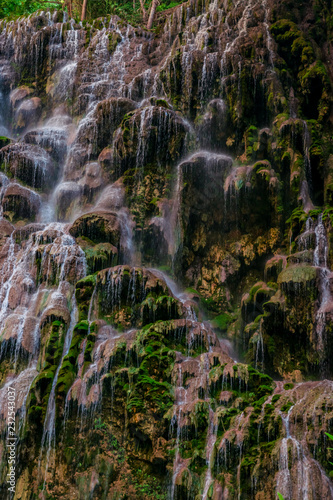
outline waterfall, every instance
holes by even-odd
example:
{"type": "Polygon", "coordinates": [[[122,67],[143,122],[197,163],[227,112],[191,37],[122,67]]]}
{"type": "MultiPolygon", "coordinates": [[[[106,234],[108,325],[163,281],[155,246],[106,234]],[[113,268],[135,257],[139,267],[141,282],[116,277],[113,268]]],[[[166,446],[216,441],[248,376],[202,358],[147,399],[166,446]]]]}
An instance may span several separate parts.
{"type": "MultiPolygon", "coordinates": [[[[133,15],[133,26],[120,17],[129,10],[112,6],[112,15],[79,22],[55,8],[0,22],[0,389],[1,451],[5,450],[9,426],[8,388],[16,389],[14,417],[17,437],[17,496],[52,498],[121,496],[177,499],[268,498],[279,492],[288,500],[333,499],[325,434],[332,432],[332,388],[330,359],[331,322],[333,311],[330,227],[331,182],[328,133],[329,74],[324,63],[317,66],[314,35],[318,21],[294,5],[295,22],[280,19],[285,10],[284,0],[271,7],[269,0],[195,1],[179,5],[160,5],[153,30],[146,30],[138,9],[133,15]],[[322,181],[326,206],[315,211],[312,200],[320,200],[322,181]],[[323,166],[321,181],[312,182],[312,175],[318,165],[323,166]],[[289,242],[284,230],[290,224],[290,256],[284,255],[289,242]],[[231,345],[240,345],[240,352],[233,354],[231,345]],[[318,109],[308,110],[312,98],[318,109]],[[315,146],[312,166],[311,138],[315,146]]],[[[0,470],[0,496],[6,498],[7,455],[5,451],[0,470]]]]}
{"type": "Polygon", "coordinates": [[[176,441],[175,445],[176,451],[173,467],[171,490],[170,492],[171,500],[175,500],[176,482],[177,478],[181,471],[184,466],[180,456],[179,448],[181,440],[181,427],[182,405],[186,405],[186,391],[182,384],[182,368],[180,363],[178,370],[177,384],[176,397],[176,404],[170,426],[171,435],[172,433],[173,435],[174,427],[176,427],[176,441]]]}
{"type": "Polygon", "coordinates": [[[303,146],[304,168],[305,178],[309,185],[309,190],[312,195],[312,173],[311,166],[310,151],[311,139],[309,130],[308,125],[306,121],[303,121],[303,146]]]}
{"type": "Polygon", "coordinates": [[[291,406],[286,416],[281,415],[283,424],[285,431],[285,436],[281,441],[279,448],[279,456],[277,480],[276,491],[281,493],[286,500],[310,500],[314,494],[314,485],[315,477],[318,475],[321,485],[322,491],[326,491],[328,495],[332,496],[333,492],[333,487],[331,483],[327,478],[320,464],[310,456],[306,439],[300,441],[293,436],[293,432],[290,426],[290,418],[293,412],[294,406],[291,406]],[[291,467],[289,465],[291,455],[291,467]]]}
{"type": "MultiPolygon", "coordinates": [[[[18,331],[16,343],[14,357],[14,371],[16,371],[19,356],[25,327],[26,326],[27,318],[29,312],[29,308],[26,308],[26,309],[21,318],[19,326],[19,331],[18,331]]],[[[30,307],[33,312],[36,308],[36,304],[38,297],[38,291],[31,300],[31,303],[30,307]]],[[[38,332],[39,327],[38,322],[34,331],[38,332]]],[[[36,343],[36,342],[35,338],[33,338],[33,344],[35,347],[36,343]]],[[[32,357],[34,353],[34,351],[33,350],[32,357]]]]}
{"type": "Polygon", "coordinates": [[[328,267],[328,244],[325,227],[323,223],[323,214],[319,214],[315,228],[316,244],[314,252],[314,265],[319,268],[320,278],[320,304],[316,314],[315,327],[318,351],[321,357],[326,346],[327,339],[325,338],[327,315],[332,312],[332,307],[333,299],[331,289],[331,283],[333,279],[333,274],[328,267]]]}
{"type": "Polygon", "coordinates": [[[150,269],[156,274],[162,276],[173,295],[183,304],[185,311],[186,319],[188,319],[195,322],[198,321],[196,314],[190,299],[186,292],[181,291],[175,282],[165,273],[158,269],[150,269]]]}
{"type": "MultiPolygon", "coordinates": [[[[39,302],[46,294],[45,283],[58,281],[57,290],[53,291],[50,296],[54,301],[54,305],[62,296],[62,287],[69,274],[69,267],[75,263],[77,277],[85,275],[85,264],[83,251],[79,250],[72,237],[64,233],[65,225],[52,223],[46,226],[40,231],[32,233],[27,241],[24,249],[17,251],[13,233],[9,239],[8,257],[3,266],[2,273],[3,282],[0,290],[2,301],[0,315],[0,324],[1,332],[8,322],[16,320],[16,338],[15,347],[11,353],[10,360],[16,372],[25,350],[29,349],[30,362],[27,369],[22,371],[10,384],[22,391],[18,435],[22,438],[26,417],[26,405],[28,396],[33,380],[37,374],[36,367],[39,354],[39,334],[41,317],[36,317],[39,302]],[[40,267],[43,272],[40,287],[36,291],[32,274],[39,251],[44,244],[44,250],[40,262],[40,267]],[[17,314],[12,314],[12,297],[22,289],[21,301],[17,306],[17,314]],[[45,245],[51,234],[55,240],[45,245]],[[25,381],[29,383],[22,385],[25,381]]],[[[46,411],[39,464],[44,450],[46,454],[46,468],[44,484],[48,467],[52,447],[55,442],[55,416],[56,412],[55,395],[55,390],[62,361],[68,352],[76,319],[75,295],[72,299],[73,307],[70,324],[67,329],[65,337],[62,357],[54,377],[46,411]]],[[[53,307],[53,303],[49,299],[48,306],[43,310],[44,318],[53,307]]],[[[1,351],[1,356],[5,355],[6,342],[2,338],[1,351]]]]}
{"type": "Polygon", "coordinates": [[[267,4],[267,0],[262,0],[262,4],[264,9],[265,14],[264,23],[266,38],[266,43],[269,55],[269,63],[273,70],[274,72],[274,59],[275,55],[274,53],[272,36],[271,35],[268,22],[269,12],[267,4]]]}
{"type": "Polygon", "coordinates": [[[76,306],[75,295],[72,296],[72,309],[70,322],[66,330],[64,341],[63,350],[61,358],[53,379],[51,390],[48,401],[44,422],[43,433],[41,443],[41,448],[38,466],[38,470],[41,470],[41,461],[45,455],[45,470],[44,474],[43,491],[45,488],[46,482],[52,448],[55,448],[56,438],[56,396],[55,392],[58,379],[59,372],[61,368],[63,360],[69,351],[72,339],[74,327],[77,320],[77,310],[76,306]]]}
{"type": "Polygon", "coordinates": [[[259,327],[258,338],[256,344],[255,364],[255,368],[259,370],[259,364],[260,362],[261,371],[264,371],[264,343],[263,339],[262,330],[263,319],[261,319],[260,322],[259,327]]]}
{"type": "MultiPolygon", "coordinates": [[[[6,106],[6,99],[3,92],[2,92],[0,88],[0,137],[5,136],[5,137],[9,137],[9,132],[5,124],[6,124],[6,118],[5,114],[6,106]]],[[[0,83],[1,85],[1,81],[0,79],[0,83]]]]}
{"type": "Polygon", "coordinates": [[[213,466],[213,457],[217,435],[218,428],[218,424],[214,423],[215,416],[213,411],[211,407],[209,409],[209,417],[210,421],[208,430],[207,435],[206,452],[206,456],[207,470],[205,480],[203,493],[202,500],[206,500],[207,498],[209,488],[213,479],[212,475],[211,470],[213,466]]]}

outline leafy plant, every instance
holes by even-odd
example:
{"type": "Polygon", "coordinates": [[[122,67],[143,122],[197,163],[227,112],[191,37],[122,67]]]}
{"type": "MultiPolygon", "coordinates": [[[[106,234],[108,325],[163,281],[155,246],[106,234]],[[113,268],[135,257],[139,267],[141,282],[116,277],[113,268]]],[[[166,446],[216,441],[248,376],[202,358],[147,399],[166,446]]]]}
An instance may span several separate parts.
{"type": "Polygon", "coordinates": [[[106,425],[102,420],[101,418],[97,418],[99,419],[95,419],[94,424],[95,431],[96,430],[101,430],[106,429],[107,426],[106,425]]]}
{"type": "MultiPolygon", "coordinates": [[[[329,439],[333,441],[333,435],[330,434],[326,432],[325,433],[329,438],[329,439]]],[[[328,448],[328,449],[333,451],[333,448],[328,448]]],[[[332,466],[333,464],[332,462],[329,462],[332,466]]]]}
{"type": "Polygon", "coordinates": [[[59,8],[64,4],[64,0],[57,0],[52,2],[52,0],[37,1],[31,0],[0,0],[0,18],[7,17],[12,17],[19,16],[25,14],[29,14],[35,11],[40,9],[51,8],[59,8]]]}
{"type": "MultiPolygon", "coordinates": [[[[131,24],[135,25],[146,24],[146,18],[151,6],[151,0],[144,0],[136,2],[132,0],[87,0],[85,18],[89,20],[116,14],[131,24]],[[147,13],[143,17],[142,6],[147,13]]],[[[0,0],[0,19],[5,17],[14,18],[18,16],[27,15],[41,9],[60,9],[67,10],[72,17],[78,19],[81,17],[83,0],[0,0]]],[[[174,7],[182,3],[182,0],[164,0],[164,2],[158,6],[157,10],[159,13],[174,7]]]]}

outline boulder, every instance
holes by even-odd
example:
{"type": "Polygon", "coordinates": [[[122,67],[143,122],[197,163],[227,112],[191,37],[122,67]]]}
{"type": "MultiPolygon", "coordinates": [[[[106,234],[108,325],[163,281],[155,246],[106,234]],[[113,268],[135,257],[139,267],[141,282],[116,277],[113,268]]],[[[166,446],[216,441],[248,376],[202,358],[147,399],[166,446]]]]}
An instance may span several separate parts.
{"type": "Polygon", "coordinates": [[[16,242],[20,244],[25,241],[29,239],[30,235],[41,231],[45,228],[45,224],[35,223],[31,223],[19,228],[15,229],[13,237],[14,237],[16,242]]]}
{"type": "Polygon", "coordinates": [[[50,229],[46,228],[46,231],[42,231],[36,234],[34,238],[34,242],[37,247],[35,255],[36,263],[35,261],[36,283],[44,283],[48,285],[60,285],[66,282],[74,283],[85,274],[86,268],[85,256],[80,246],[76,244],[73,237],[55,229],[50,229]]]}
{"type": "Polygon", "coordinates": [[[139,109],[127,115],[115,135],[113,153],[113,162],[109,174],[114,181],[119,177],[128,169],[141,169],[146,166],[155,169],[159,167],[173,164],[186,152],[186,136],[190,129],[188,123],[173,111],[165,108],[164,106],[148,106],[139,109]]]}
{"type": "Polygon", "coordinates": [[[33,91],[32,89],[26,86],[21,86],[11,91],[10,96],[9,95],[11,105],[14,110],[16,110],[23,100],[29,96],[33,91]]]}
{"type": "Polygon", "coordinates": [[[15,118],[14,131],[20,133],[39,121],[42,113],[42,108],[41,99],[38,97],[33,97],[33,98],[25,100],[19,105],[15,114],[15,118]]]}
{"type": "Polygon", "coordinates": [[[287,262],[287,257],[284,255],[275,255],[267,261],[265,265],[265,275],[267,279],[267,281],[272,281],[276,282],[279,275],[286,266],[287,262]]]}
{"type": "Polygon", "coordinates": [[[228,114],[226,103],[221,99],[214,99],[209,102],[206,113],[197,120],[197,129],[201,147],[209,149],[215,149],[218,144],[219,149],[225,145],[228,136],[227,121],[228,114]]]}
{"type": "Polygon", "coordinates": [[[112,268],[102,270],[97,274],[96,285],[100,313],[105,317],[108,317],[113,324],[127,328],[131,326],[141,326],[156,321],[161,320],[165,321],[174,318],[179,318],[184,312],[182,304],[174,297],[163,276],[157,271],[137,267],[121,266],[117,266],[112,268]]]}
{"type": "Polygon", "coordinates": [[[41,202],[39,195],[30,189],[23,187],[16,183],[11,183],[6,189],[2,202],[3,212],[4,216],[12,222],[24,219],[28,219],[32,221],[36,218],[40,210],[41,202]]]}
{"type": "Polygon", "coordinates": [[[89,162],[84,166],[82,171],[83,177],[78,181],[78,185],[82,187],[84,196],[86,197],[88,201],[91,201],[95,193],[100,190],[103,185],[103,182],[101,166],[98,162],[89,162]]]}
{"type": "MultiPolygon", "coordinates": [[[[21,348],[25,352],[23,353],[31,355],[34,353],[36,346],[36,339],[34,338],[36,333],[36,328],[38,328],[38,319],[32,315],[28,315],[22,320],[22,316],[15,314],[10,314],[6,319],[4,326],[3,334],[1,338],[1,342],[11,341],[11,343],[14,341],[20,340],[21,348]]],[[[23,355],[20,351],[20,357],[23,355]]]]}
{"type": "Polygon", "coordinates": [[[123,185],[121,179],[113,184],[106,187],[101,193],[95,205],[95,210],[102,211],[111,211],[118,210],[124,207],[125,201],[125,190],[123,185]]]}
{"type": "Polygon", "coordinates": [[[56,178],[56,174],[53,160],[44,149],[36,145],[21,143],[15,143],[7,146],[0,150],[0,160],[5,166],[6,172],[10,173],[12,177],[16,178],[22,181],[26,184],[34,188],[40,189],[52,187],[56,178]]]}
{"type": "Polygon", "coordinates": [[[119,219],[116,213],[98,211],[89,213],[83,215],[74,221],[69,231],[72,236],[76,238],[79,237],[86,237],[94,243],[110,243],[118,248],[120,244],[121,228],[119,219]]]}
{"type": "Polygon", "coordinates": [[[101,243],[93,244],[89,239],[88,241],[84,238],[77,237],[77,242],[85,253],[87,265],[87,270],[88,274],[92,274],[103,269],[113,266],[117,265],[118,261],[118,250],[115,246],[110,243],[101,243]]]}
{"type": "MultiPolygon", "coordinates": [[[[65,170],[65,176],[67,180],[77,180],[81,178],[82,174],[81,167],[86,163],[92,160],[96,160],[104,148],[111,144],[114,132],[119,126],[124,116],[138,106],[135,102],[125,98],[111,98],[100,102],[92,113],[89,113],[85,119],[81,121],[76,137],[72,145],[66,165],[65,170]]],[[[105,176],[109,176],[108,170],[105,176]]]]}
{"type": "Polygon", "coordinates": [[[58,220],[63,221],[69,220],[74,207],[80,200],[83,194],[83,187],[74,182],[63,182],[56,188],[55,195],[55,200],[57,216],[58,220]]]}
{"type": "Polygon", "coordinates": [[[272,167],[269,161],[263,160],[251,165],[244,165],[233,168],[225,181],[224,187],[225,193],[225,204],[229,209],[225,215],[228,225],[240,228],[243,232],[247,232],[250,227],[254,226],[259,227],[263,230],[278,225],[279,215],[277,211],[278,196],[281,185],[276,172],[272,167]]]}
{"type": "Polygon", "coordinates": [[[1,252],[5,245],[8,239],[13,232],[14,231],[14,227],[11,223],[4,219],[0,219],[0,254],[1,256],[1,252]]]}
{"type": "Polygon", "coordinates": [[[61,285],[60,292],[62,293],[53,292],[48,296],[41,315],[41,328],[46,324],[56,320],[65,322],[64,323],[68,326],[70,322],[71,316],[68,306],[69,285],[66,281],[61,285]]]}
{"type": "Polygon", "coordinates": [[[64,161],[67,151],[68,132],[63,128],[53,127],[49,125],[39,129],[32,130],[26,133],[23,138],[24,142],[30,144],[37,145],[43,148],[56,162],[61,163],[64,161]]]}
{"type": "MultiPolygon", "coordinates": [[[[173,207],[174,219],[173,223],[175,227],[180,226],[182,241],[177,244],[184,249],[183,255],[187,262],[183,261],[186,267],[193,262],[193,254],[200,254],[210,247],[217,235],[221,233],[223,226],[224,193],[223,186],[232,166],[232,159],[228,156],[206,152],[200,152],[194,154],[179,165],[176,200],[173,207]]],[[[175,245],[175,252],[178,246],[175,245]]]]}
{"type": "Polygon", "coordinates": [[[288,294],[295,294],[295,297],[301,293],[305,293],[310,295],[313,293],[317,283],[318,276],[318,272],[317,268],[310,265],[293,265],[288,267],[278,275],[278,283],[282,289],[284,291],[288,294]]]}

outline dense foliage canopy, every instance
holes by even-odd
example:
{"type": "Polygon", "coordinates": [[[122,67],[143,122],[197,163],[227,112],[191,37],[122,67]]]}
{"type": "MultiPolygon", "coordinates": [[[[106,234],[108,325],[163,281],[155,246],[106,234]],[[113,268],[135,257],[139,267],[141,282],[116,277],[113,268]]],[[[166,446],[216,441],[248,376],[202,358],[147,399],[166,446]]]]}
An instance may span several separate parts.
{"type": "Polygon", "coordinates": [[[82,18],[83,8],[87,10],[83,16],[91,19],[112,14],[117,14],[133,22],[146,21],[151,5],[156,3],[157,11],[163,11],[177,5],[182,2],[178,0],[165,0],[162,2],[153,2],[149,0],[58,0],[54,1],[50,0],[0,0],[0,18],[9,17],[14,17],[31,13],[39,9],[52,8],[61,8],[68,11],[72,17],[82,18]]]}
{"type": "Polygon", "coordinates": [[[65,2],[61,1],[54,2],[48,1],[22,0],[0,0],[0,17],[15,16],[26,14],[28,14],[46,6],[49,7],[58,7],[65,2]]]}

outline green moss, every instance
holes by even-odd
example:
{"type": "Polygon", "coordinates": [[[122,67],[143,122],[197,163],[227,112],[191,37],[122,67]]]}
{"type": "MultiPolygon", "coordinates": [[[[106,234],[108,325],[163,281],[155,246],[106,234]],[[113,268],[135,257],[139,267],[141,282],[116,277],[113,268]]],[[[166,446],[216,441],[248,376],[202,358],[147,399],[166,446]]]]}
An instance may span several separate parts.
{"type": "Polygon", "coordinates": [[[317,276],[317,272],[315,267],[311,266],[301,265],[291,266],[287,268],[279,275],[278,279],[278,283],[282,285],[290,283],[296,284],[303,284],[306,288],[309,283],[315,283],[317,276]]]}
{"type": "MultiPolygon", "coordinates": [[[[0,136],[0,149],[6,146],[10,143],[10,139],[6,137],[2,136],[0,136]]],[[[3,170],[2,166],[1,165],[1,170],[3,170]]]]}
{"type": "Polygon", "coordinates": [[[222,331],[226,331],[228,327],[228,326],[232,321],[233,319],[231,315],[227,313],[222,313],[214,318],[211,323],[212,323],[213,328],[216,328],[222,331]]]}
{"type": "Polygon", "coordinates": [[[121,37],[119,33],[112,31],[108,33],[108,40],[109,38],[108,49],[110,53],[112,53],[114,52],[118,44],[121,40],[121,37]]]}
{"type": "Polygon", "coordinates": [[[281,408],[282,413],[283,412],[286,412],[287,413],[290,409],[293,405],[294,407],[294,402],[290,401],[288,401],[288,402],[284,404],[281,408]]]}
{"type": "Polygon", "coordinates": [[[87,319],[89,310],[90,303],[96,284],[96,273],[79,280],[76,284],[75,296],[78,305],[79,313],[79,320],[83,321],[87,319]]]}
{"type": "Polygon", "coordinates": [[[79,288],[83,288],[87,286],[95,286],[96,282],[96,273],[92,275],[89,275],[83,278],[76,283],[76,287],[79,288]]]}
{"type": "Polygon", "coordinates": [[[285,384],[284,385],[284,390],[288,390],[293,389],[294,385],[293,383],[287,383],[285,384]]]}
{"type": "Polygon", "coordinates": [[[85,245],[84,251],[86,256],[88,272],[92,274],[98,271],[108,267],[115,267],[118,263],[118,251],[114,246],[109,243],[99,243],[90,247],[85,245]]]}

